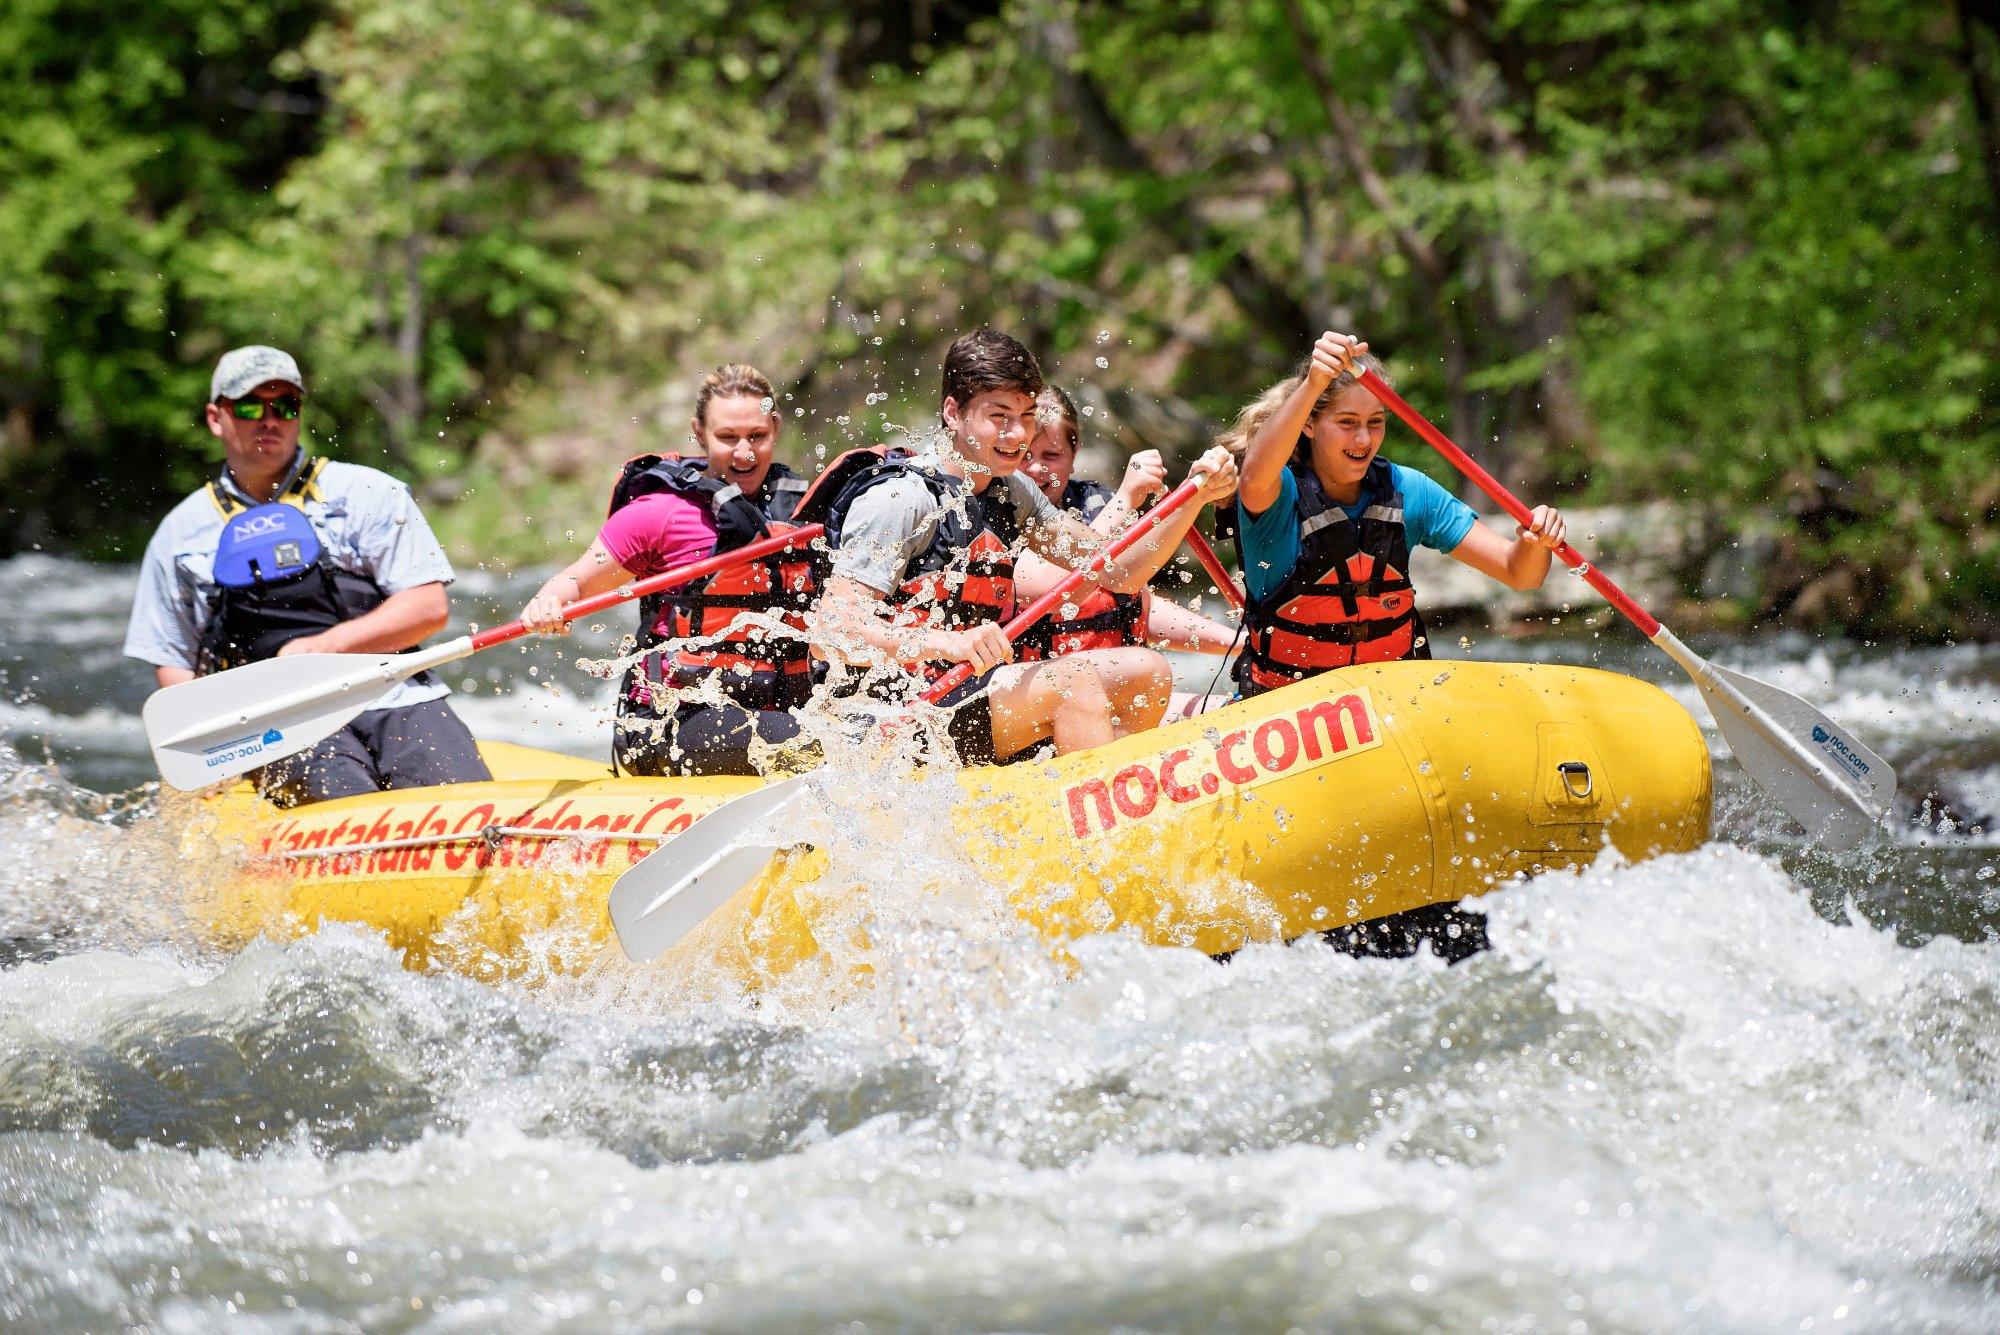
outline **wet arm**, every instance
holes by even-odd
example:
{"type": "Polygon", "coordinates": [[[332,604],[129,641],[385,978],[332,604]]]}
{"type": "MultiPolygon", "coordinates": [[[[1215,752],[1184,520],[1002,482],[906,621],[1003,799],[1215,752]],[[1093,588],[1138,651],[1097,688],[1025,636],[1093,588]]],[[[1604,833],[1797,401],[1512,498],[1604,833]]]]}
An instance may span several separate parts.
{"type": "Polygon", "coordinates": [[[1230,652],[1239,636],[1235,628],[1212,619],[1164,597],[1155,596],[1150,599],[1147,621],[1147,641],[1156,647],[1181,651],[1223,655],[1230,652]]]}
{"type": "Polygon", "coordinates": [[[391,594],[383,603],[361,616],[336,625],[323,632],[286,643],[279,656],[301,653],[365,653],[396,652],[415,646],[444,627],[450,618],[448,600],[443,583],[428,583],[391,594]]]}
{"type": "Polygon", "coordinates": [[[559,610],[566,604],[619,587],[634,578],[632,573],[614,559],[600,537],[594,540],[584,554],[547,581],[525,607],[520,619],[536,630],[559,632],[565,628],[559,610]]]}
{"type": "Polygon", "coordinates": [[[1260,515],[1275,505],[1281,493],[1281,478],[1304,428],[1311,417],[1313,406],[1332,378],[1307,375],[1249,441],[1239,465],[1238,497],[1247,512],[1260,515]]]}

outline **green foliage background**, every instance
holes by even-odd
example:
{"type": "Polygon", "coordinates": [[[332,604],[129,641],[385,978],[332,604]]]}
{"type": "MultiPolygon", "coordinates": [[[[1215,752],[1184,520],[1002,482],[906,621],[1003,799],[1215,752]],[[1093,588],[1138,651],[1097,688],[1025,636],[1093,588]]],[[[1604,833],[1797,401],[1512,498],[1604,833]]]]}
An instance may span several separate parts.
{"type": "Polygon", "coordinates": [[[1023,334],[1065,383],[1086,385],[1099,439],[1189,454],[1328,325],[1362,332],[1390,356],[1408,395],[1525,491],[1574,499],[1678,497],[1780,533],[1761,608],[1871,633],[2000,635],[2000,431],[1993,419],[2000,332],[1995,6],[1878,0],[1167,0],[913,0],[871,5],[753,0],[12,0],[0,21],[0,551],[40,544],[131,558],[160,510],[215,466],[197,411],[214,356],[247,340],[296,350],[313,382],[312,432],[323,447],[412,477],[461,554],[515,561],[569,547],[594,518],[615,457],[678,440],[698,371],[725,360],[754,359],[783,385],[799,461],[926,418],[940,349],[957,330],[986,321],[1023,334]]]}

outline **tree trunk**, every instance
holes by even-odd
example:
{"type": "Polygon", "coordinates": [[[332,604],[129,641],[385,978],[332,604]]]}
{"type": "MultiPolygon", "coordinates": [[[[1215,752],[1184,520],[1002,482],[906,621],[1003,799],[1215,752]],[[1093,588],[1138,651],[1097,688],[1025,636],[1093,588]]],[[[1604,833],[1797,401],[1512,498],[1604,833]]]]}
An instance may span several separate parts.
{"type": "Polygon", "coordinates": [[[2000,54],[1996,54],[1996,44],[2000,44],[2000,0],[1957,0],[1960,40],[1960,58],[1966,69],[1983,162],[1996,217],[2000,220],[2000,54]]]}
{"type": "Polygon", "coordinates": [[[426,415],[426,397],[423,374],[422,351],[426,317],[425,294],[422,278],[423,239],[413,227],[402,244],[403,311],[397,339],[397,398],[399,411],[391,429],[397,450],[406,467],[415,466],[414,443],[426,415]]]}
{"type": "MultiPolygon", "coordinates": [[[[1536,284],[1529,259],[1512,237],[1506,216],[1495,218],[1485,252],[1494,321],[1512,356],[1541,355],[1544,359],[1537,386],[1537,415],[1549,443],[1557,452],[1586,458],[1595,450],[1596,433],[1565,346],[1573,325],[1575,293],[1567,278],[1536,284]]],[[[1530,133],[1533,127],[1532,90],[1522,80],[1523,60],[1491,27],[1492,15],[1473,0],[1448,0],[1444,7],[1452,27],[1442,51],[1433,55],[1433,67],[1452,89],[1452,103],[1464,134],[1475,143],[1483,143],[1502,171],[1526,171],[1532,143],[1501,114],[1502,103],[1530,133]]],[[[1500,455],[1513,454],[1512,430],[1506,430],[1500,455]]]]}

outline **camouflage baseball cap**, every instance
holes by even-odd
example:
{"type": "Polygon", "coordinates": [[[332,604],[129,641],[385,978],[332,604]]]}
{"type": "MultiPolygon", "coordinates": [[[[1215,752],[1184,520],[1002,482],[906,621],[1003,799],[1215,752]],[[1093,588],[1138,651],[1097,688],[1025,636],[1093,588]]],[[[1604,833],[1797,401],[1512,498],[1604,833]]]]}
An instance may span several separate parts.
{"type": "Polygon", "coordinates": [[[273,381],[288,383],[304,391],[301,374],[295,359],[283,350],[261,345],[252,345],[231,350],[220,357],[211,379],[210,401],[240,398],[258,386],[273,381]]]}

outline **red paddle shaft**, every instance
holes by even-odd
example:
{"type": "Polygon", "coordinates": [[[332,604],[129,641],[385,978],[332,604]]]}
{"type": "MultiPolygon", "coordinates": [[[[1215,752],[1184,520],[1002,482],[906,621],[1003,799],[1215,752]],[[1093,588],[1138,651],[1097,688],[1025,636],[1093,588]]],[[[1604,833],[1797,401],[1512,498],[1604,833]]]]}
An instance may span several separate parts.
{"type": "MultiPolygon", "coordinates": [[[[821,525],[812,525],[754,542],[739,548],[566,605],[559,614],[564,621],[572,621],[641,597],[674,588],[730,567],[780,551],[810,543],[824,533],[821,525]]],[[[470,653],[531,634],[525,623],[515,621],[472,635],[470,653]]]]}
{"type": "MultiPolygon", "coordinates": [[[[1089,563],[1068,575],[1053,588],[1029,604],[1004,626],[1004,633],[1011,642],[1045,616],[1091,575],[1122,554],[1149,532],[1164,518],[1193,498],[1199,487],[1198,480],[1190,478],[1172,491],[1141,519],[1117,538],[1101,548],[1089,563]]],[[[923,693],[923,699],[933,704],[974,675],[973,664],[961,661],[923,693]]]]}
{"type": "MultiPolygon", "coordinates": [[[[1382,402],[1423,439],[1456,466],[1524,528],[1532,525],[1531,511],[1488,472],[1405,401],[1375,372],[1363,369],[1358,382],[1382,402]]],[[[1565,541],[1554,552],[1567,565],[1580,572],[1584,580],[1651,639],[1658,636],[1662,624],[1565,541]]]]}
{"type": "Polygon", "coordinates": [[[1191,528],[1187,535],[1186,540],[1200,563],[1233,608],[1240,612],[1245,607],[1245,598],[1212,546],[1200,532],[1191,528]]]}

